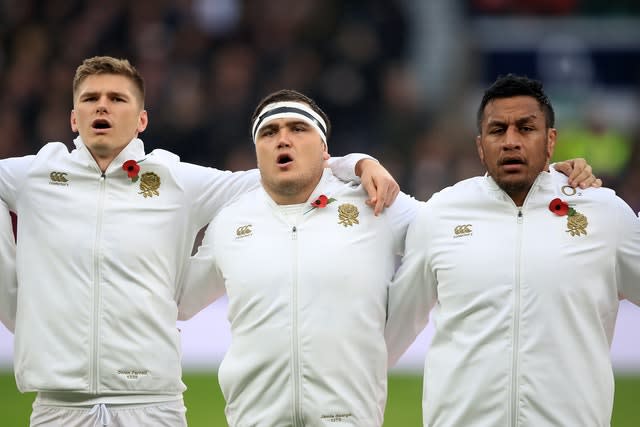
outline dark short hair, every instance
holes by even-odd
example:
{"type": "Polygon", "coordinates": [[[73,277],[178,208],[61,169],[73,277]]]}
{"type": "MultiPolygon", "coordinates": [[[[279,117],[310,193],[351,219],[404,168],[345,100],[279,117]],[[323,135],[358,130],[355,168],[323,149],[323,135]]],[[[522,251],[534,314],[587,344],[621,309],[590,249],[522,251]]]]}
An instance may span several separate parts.
{"type": "Polygon", "coordinates": [[[529,96],[535,98],[545,115],[545,123],[548,128],[553,128],[555,123],[555,114],[550,100],[543,90],[543,86],[541,82],[527,77],[511,74],[506,75],[498,77],[494,83],[485,91],[481,102],[477,112],[477,123],[478,131],[481,133],[484,110],[487,104],[494,99],[507,98],[518,96],[529,96]]]}
{"type": "Polygon", "coordinates": [[[77,68],[73,82],[73,92],[74,100],[81,83],[88,77],[94,75],[106,74],[121,75],[130,79],[133,83],[138,92],[140,104],[144,107],[145,89],[144,80],[135,67],[131,65],[129,61],[125,59],[120,59],[108,56],[95,56],[84,60],[82,64],[77,68]]]}
{"type": "Polygon", "coordinates": [[[254,122],[264,107],[270,104],[280,102],[300,102],[309,105],[313,111],[317,113],[325,121],[326,127],[326,137],[328,141],[331,130],[331,124],[329,118],[325,112],[316,104],[314,100],[303,94],[294,90],[288,89],[284,89],[271,93],[261,100],[251,117],[249,129],[251,134],[254,122]]]}

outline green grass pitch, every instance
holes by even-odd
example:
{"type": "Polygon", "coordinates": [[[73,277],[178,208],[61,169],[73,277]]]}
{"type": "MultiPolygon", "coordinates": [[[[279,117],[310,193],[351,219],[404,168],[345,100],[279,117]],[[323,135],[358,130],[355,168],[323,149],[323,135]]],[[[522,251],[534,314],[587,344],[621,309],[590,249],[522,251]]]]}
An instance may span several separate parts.
{"type": "MultiPolygon", "coordinates": [[[[214,374],[185,373],[184,380],[188,388],[185,397],[189,427],[211,427],[226,426],[223,410],[225,406],[214,374]]],[[[421,377],[417,376],[392,374],[389,379],[389,394],[385,417],[384,427],[406,427],[421,426],[421,377]]],[[[12,373],[6,371],[0,373],[0,424],[4,427],[28,427],[28,420],[34,395],[17,393],[12,373]]],[[[640,396],[640,376],[617,376],[616,381],[616,394],[612,427],[640,427],[640,411],[638,411],[638,400],[640,396]]]]}

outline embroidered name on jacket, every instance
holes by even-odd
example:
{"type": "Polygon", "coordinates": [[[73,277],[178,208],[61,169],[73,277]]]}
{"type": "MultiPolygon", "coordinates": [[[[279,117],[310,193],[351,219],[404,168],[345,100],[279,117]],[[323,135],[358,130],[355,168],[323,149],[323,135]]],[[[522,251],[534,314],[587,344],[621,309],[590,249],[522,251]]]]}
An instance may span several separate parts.
{"type": "Polygon", "coordinates": [[[472,224],[463,224],[461,225],[457,225],[454,229],[454,238],[463,237],[472,235],[472,224]]]}
{"type": "Polygon", "coordinates": [[[146,172],[141,175],[140,182],[140,188],[142,191],[138,193],[141,194],[146,198],[149,197],[153,197],[154,195],[159,196],[159,192],[158,190],[161,184],[159,176],[153,172],[146,172]]]}
{"type": "Polygon", "coordinates": [[[321,415],[321,419],[326,422],[326,421],[334,423],[337,423],[348,422],[351,417],[352,419],[352,414],[350,413],[345,413],[343,414],[337,414],[321,415]]]}
{"type": "Polygon", "coordinates": [[[50,176],[50,181],[48,182],[52,185],[61,185],[68,186],[68,180],[66,177],[67,173],[65,172],[52,171],[49,176],[50,176]]]}
{"type": "Polygon", "coordinates": [[[140,377],[147,376],[149,375],[149,371],[144,369],[142,370],[131,369],[129,370],[119,370],[118,369],[117,374],[122,376],[127,379],[132,380],[136,380],[140,378],[140,377]]]}

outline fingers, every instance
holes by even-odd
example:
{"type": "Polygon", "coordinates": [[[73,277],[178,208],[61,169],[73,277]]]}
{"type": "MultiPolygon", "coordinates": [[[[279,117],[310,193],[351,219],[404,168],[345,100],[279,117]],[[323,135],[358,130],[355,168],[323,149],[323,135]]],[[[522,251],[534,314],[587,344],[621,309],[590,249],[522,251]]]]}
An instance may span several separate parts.
{"type": "Polygon", "coordinates": [[[374,215],[377,216],[383,211],[385,207],[389,207],[394,202],[398,195],[400,190],[399,185],[391,178],[382,177],[378,179],[372,180],[372,186],[367,186],[363,181],[363,185],[369,196],[366,204],[374,209],[374,215]]]}
{"type": "Polygon", "coordinates": [[[373,207],[374,211],[374,215],[378,216],[383,210],[394,202],[400,190],[399,185],[388,171],[377,162],[373,163],[369,162],[366,169],[362,171],[361,182],[368,196],[367,205],[373,207]]]}
{"type": "Polygon", "coordinates": [[[560,162],[554,163],[554,167],[556,171],[560,172],[569,177],[569,176],[573,170],[572,162],[568,161],[562,161],[560,162]]]}
{"type": "Polygon", "coordinates": [[[598,187],[602,186],[602,180],[598,179],[593,173],[592,168],[585,159],[581,158],[574,159],[556,163],[554,166],[556,170],[563,173],[568,176],[568,182],[571,187],[579,187],[583,189],[590,187],[598,187]]]}
{"type": "Polygon", "coordinates": [[[573,187],[579,186],[580,188],[584,189],[589,187],[593,187],[597,188],[602,186],[602,180],[593,175],[591,166],[586,165],[585,169],[573,179],[570,178],[573,187]]]}
{"type": "Polygon", "coordinates": [[[370,187],[372,188],[371,192],[365,185],[369,198],[366,200],[366,204],[374,209],[374,215],[377,216],[383,211],[385,204],[385,197],[383,193],[386,192],[381,189],[380,185],[370,187]]]}
{"type": "Polygon", "coordinates": [[[400,189],[399,184],[389,175],[388,177],[384,177],[381,181],[377,186],[378,190],[377,194],[377,198],[374,210],[374,213],[376,216],[382,212],[384,208],[392,205],[399,193],[400,189]]]}
{"type": "MultiPolygon", "coordinates": [[[[366,200],[366,204],[370,206],[375,206],[377,199],[377,189],[372,179],[366,179],[365,180],[363,176],[362,184],[369,198],[366,200]]],[[[375,209],[374,212],[375,214],[375,209]]]]}
{"type": "Polygon", "coordinates": [[[389,205],[385,205],[384,198],[380,198],[374,197],[367,200],[366,199],[366,204],[374,209],[374,215],[377,216],[384,210],[385,206],[389,205]]]}
{"type": "Polygon", "coordinates": [[[588,180],[589,185],[595,178],[592,174],[592,169],[590,165],[588,165],[584,159],[575,159],[573,162],[573,169],[568,176],[569,183],[573,188],[579,185],[583,188],[587,188],[585,184],[588,180]]]}

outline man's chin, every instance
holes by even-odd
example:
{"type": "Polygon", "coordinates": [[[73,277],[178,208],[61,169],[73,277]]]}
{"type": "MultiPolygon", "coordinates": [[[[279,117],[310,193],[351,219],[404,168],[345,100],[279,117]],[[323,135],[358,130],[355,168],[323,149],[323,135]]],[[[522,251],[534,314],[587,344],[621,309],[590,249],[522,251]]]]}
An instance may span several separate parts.
{"type": "Polygon", "coordinates": [[[494,179],[499,187],[508,194],[520,193],[529,189],[533,183],[522,177],[509,176],[505,177],[501,177],[497,179],[494,179]]]}
{"type": "MultiPolygon", "coordinates": [[[[271,177],[271,179],[267,179],[265,184],[273,191],[278,194],[289,196],[294,195],[299,192],[301,187],[300,180],[293,177],[284,177],[281,176],[277,177],[271,177]]],[[[265,180],[263,177],[263,184],[265,180]]]]}

